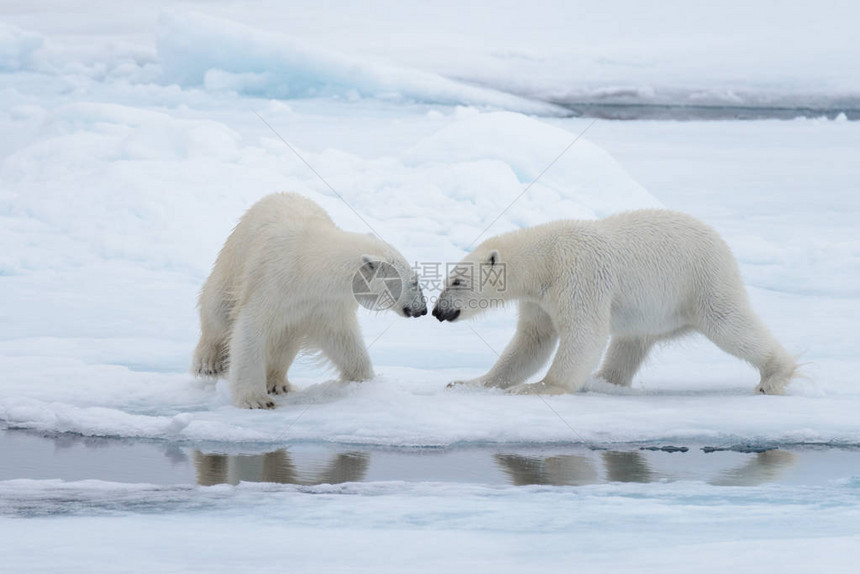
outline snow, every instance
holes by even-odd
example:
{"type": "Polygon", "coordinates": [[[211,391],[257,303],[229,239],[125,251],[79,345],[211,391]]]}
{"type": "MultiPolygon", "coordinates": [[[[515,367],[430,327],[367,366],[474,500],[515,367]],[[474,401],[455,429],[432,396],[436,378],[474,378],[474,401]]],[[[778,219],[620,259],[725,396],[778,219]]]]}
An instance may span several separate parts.
{"type": "Polygon", "coordinates": [[[532,102],[491,90],[461,84],[435,74],[371,62],[308,45],[274,34],[263,32],[259,29],[188,11],[165,11],[159,18],[157,50],[165,81],[187,86],[203,85],[208,90],[225,90],[264,97],[289,98],[316,96],[335,96],[352,99],[370,96],[414,99],[431,103],[448,103],[486,104],[533,113],[561,114],[562,110],[547,104],[532,102]]]}
{"type": "Polygon", "coordinates": [[[44,40],[40,35],[0,22],[0,72],[14,72],[28,68],[31,64],[34,53],[42,46],[44,40]]]}
{"type": "Polygon", "coordinates": [[[49,432],[72,432],[90,436],[136,437],[180,441],[215,441],[276,444],[294,441],[318,441],[381,446],[444,446],[492,443],[620,443],[646,441],[733,443],[744,442],[788,444],[808,443],[857,444],[860,438],[856,425],[856,400],[796,391],[790,397],[753,397],[749,388],[730,383],[708,388],[635,390],[622,394],[595,384],[593,390],[579,396],[520,399],[491,391],[444,391],[444,385],[456,375],[451,369],[438,373],[400,367],[386,367],[376,381],[364,384],[318,383],[293,396],[278,400],[280,408],[273,412],[246,412],[230,407],[227,384],[221,381],[216,388],[188,383],[188,376],[125,375],[120,367],[53,372],[51,378],[96,379],[63,392],[42,384],[40,390],[3,399],[3,419],[9,426],[49,432]],[[108,392],[99,392],[97,386],[115,386],[108,392]],[[88,388],[97,398],[85,395],[88,388]]]}
{"type": "MultiPolygon", "coordinates": [[[[178,33],[166,43],[185,52],[170,64],[184,77],[188,73],[199,83],[206,81],[205,63],[215,63],[208,88],[285,95],[310,89],[349,98],[373,92],[423,100],[426,94],[449,101],[456,92],[484,102],[495,89],[545,101],[726,106],[832,107],[857,110],[860,92],[857,75],[856,25],[858,6],[841,0],[825,0],[812,7],[805,0],[750,2],[730,0],[716,4],[706,2],[613,0],[580,3],[540,0],[525,10],[516,2],[471,2],[454,11],[447,6],[414,1],[375,0],[358,5],[340,0],[321,10],[313,0],[296,0],[285,10],[268,0],[185,3],[192,8],[177,9],[166,0],[143,0],[129,10],[124,3],[94,0],[84,23],[74,8],[48,0],[8,1],[4,19],[14,25],[65,42],[66,52],[109,54],[114,62],[99,70],[127,71],[129,61],[148,62],[156,50],[156,29],[178,33]],[[134,58],[123,57],[134,47],[134,58]]],[[[45,48],[46,55],[58,56],[58,51],[45,48]]]]}
{"type": "Polygon", "coordinates": [[[288,569],[372,572],[437,572],[442,569],[482,572],[569,572],[572,564],[582,572],[687,572],[692,562],[704,571],[752,572],[763,565],[787,572],[805,572],[818,567],[830,572],[847,572],[856,548],[860,511],[856,481],[825,488],[759,488],[703,487],[695,482],[666,485],[617,484],[574,488],[542,487],[493,487],[431,483],[383,483],[307,486],[250,485],[207,487],[161,487],[97,482],[11,481],[0,484],[1,513],[11,516],[29,516],[29,520],[0,520],[0,533],[17,541],[3,558],[10,571],[51,571],[48,563],[59,564],[68,572],[114,572],[119,564],[132,564],[135,571],[233,572],[238,571],[279,572],[288,569]],[[32,569],[34,553],[45,557],[44,567],[32,569]]]}
{"type": "MultiPolygon", "coordinates": [[[[452,11],[421,3],[378,3],[371,7],[293,1],[288,9],[265,3],[195,2],[190,9],[152,0],[139,3],[94,2],[85,14],[51,2],[9,2],[0,12],[0,405],[0,427],[92,437],[123,437],[191,448],[205,443],[227,452],[262,451],[311,443],[389,448],[499,445],[860,444],[857,323],[860,316],[858,123],[848,120],[859,99],[854,8],[834,1],[812,10],[798,1],[769,5],[612,2],[593,5],[542,2],[525,11],[475,3],[452,11]],[[378,377],[368,383],[341,385],[309,358],[301,358],[290,374],[300,392],[279,399],[274,412],[234,409],[226,384],[194,381],[187,371],[197,334],[196,295],[221,245],[240,214],[264,194],[296,190],[321,204],[344,229],[376,232],[420,266],[428,285],[480,237],[561,218],[593,218],[632,208],[663,206],[691,213],[718,228],[738,257],[754,306],[788,349],[800,356],[804,374],[783,397],[755,396],[757,372],[698,338],[659,350],[627,391],[593,381],[582,394],[555,397],[513,396],[490,390],[445,390],[446,382],[486,372],[512,335],[516,309],[494,312],[466,325],[359,312],[378,377]],[[731,105],[825,106],[836,119],[738,122],[607,122],[565,117],[554,101],[731,105]]],[[[687,571],[691,562],[705,571],[848,571],[860,520],[856,474],[841,472],[829,483],[735,487],[699,482],[528,487],[372,481],[332,486],[248,485],[210,487],[22,480],[0,481],[0,537],[15,542],[4,550],[4,569],[19,571],[133,571],[311,570],[438,571],[453,564],[471,571],[687,571]]]]}

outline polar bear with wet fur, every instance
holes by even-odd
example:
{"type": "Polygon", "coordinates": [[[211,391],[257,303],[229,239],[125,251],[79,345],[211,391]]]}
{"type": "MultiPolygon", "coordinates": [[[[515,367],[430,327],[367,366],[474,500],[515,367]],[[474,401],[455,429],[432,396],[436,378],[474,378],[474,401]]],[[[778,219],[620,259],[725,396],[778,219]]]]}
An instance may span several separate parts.
{"type": "Polygon", "coordinates": [[[569,393],[582,388],[601,358],[607,339],[612,338],[597,377],[620,386],[631,386],[632,379],[654,345],[699,331],[725,351],[758,368],[761,378],[755,392],[780,395],[795,373],[796,361],[773,337],[751,307],[735,259],[716,231],[690,216],[666,210],[640,210],[620,214],[596,221],[559,221],[497,236],[484,242],[460,263],[489,276],[494,268],[504,266],[504,281],[478,281],[468,286],[452,272],[432,314],[441,321],[465,320],[492,306],[493,301],[519,301],[519,318],[516,334],[492,369],[486,375],[463,383],[508,389],[516,393],[569,393]],[[539,370],[552,355],[558,343],[558,348],[543,381],[526,385],[525,380],[539,370]]]}
{"type": "Polygon", "coordinates": [[[369,296],[391,295],[390,284],[372,277],[377,268],[394,269],[401,280],[398,297],[387,306],[405,317],[417,317],[427,313],[426,304],[415,274],[406,260],[396,249],[372,235],[344,231],[336,227],[325,211],[309,199],[290,193],[277,193],[263,198],[246,212],[226,241],[199,296],[201,336],[194,355],[192,372],[198,376],[217,377],[229,374],[233,402],[238,406],[250,408],[271,408],[275,406],[269,394],[287,393],[291,388],[287,378],[288,369],[301,349],[320,351],[339,370],[342,381],[362,381],[373,377],[372,365],[362,338],[356,314],[358,304],[352,287],[357,272],[369,273],[369,296]]]}

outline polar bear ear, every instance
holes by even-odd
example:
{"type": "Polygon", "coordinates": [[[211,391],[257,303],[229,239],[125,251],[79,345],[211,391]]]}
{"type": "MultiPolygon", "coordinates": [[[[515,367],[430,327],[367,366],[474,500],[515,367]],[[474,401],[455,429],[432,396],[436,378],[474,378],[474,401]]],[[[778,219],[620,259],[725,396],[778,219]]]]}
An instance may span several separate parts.
{"type": "Polygon", "coordinates": [[[363,265],[367,265],[368,269],[376,269],[378,259],[370,255],[364,254],[362,258],[363,265]]]}
{"type": "Polygon", "coordinates": [[[494,266],[499,260],[500,258],[500,254],[498,250],[492,250],[489,255],[488,258],[488,262],[490,266],[494,266]]]}

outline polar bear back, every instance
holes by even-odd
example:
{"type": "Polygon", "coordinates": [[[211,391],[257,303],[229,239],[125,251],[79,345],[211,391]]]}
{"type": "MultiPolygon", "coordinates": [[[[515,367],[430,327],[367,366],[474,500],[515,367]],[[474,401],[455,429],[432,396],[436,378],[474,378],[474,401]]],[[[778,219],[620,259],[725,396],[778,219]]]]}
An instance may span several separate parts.
{"type": "Polygon", "coordinates": [[[319,230],[336,228],[334,224],[326,212],[311,200],[297,194],[284,192],[272,194],[265,197],[255,204],[243,215],[229,239],[234,241],[236,249],[247,255],[255,246],[269,248],[274,246],[262,244],[264,243],[297,241],[299,236],[309,228],[319,230]]]}
{"type": "Polygon", "coordinates": [[[633,281],[644,281],[650,279],[661,284],[680,285],[689,280],[698,281],[714,275],[737,274],[737,266],[729,247],[713,228],[686,214],[665,210],[638,210],[615,215],[596,222],[612,245],[612,257],[618,278],[633,281]]]}
{"type": "Polygon", "coordinates": [[[237,302],[248,296],[257,286],[266,282],[265,276],[274,273],[284,276],[281,285],[293,282],[301,276],[294,267],[299,261],[295,254],[305,253],[308,242],[304,239],[309,234],[324,234],[338,230],[326,212],[312,201],[296,193],[272,193],[255,204],[244,214],[223,246],[209,279],[214,287],[228,300],[237,302]]]}
{"type": "Polygon", "coordinates": [[[625,321],[634,331],[637,323],[652,323],[658,316],[666,323],[663,328],[670,330],[676,320],[679,327],[703,300],[734,298],[745,295],[736,262],[728,246],[714,229],[688,215],[666,210],[639,210],[611,216],[596,223],[612,246],[610,263],[612,270],[614,319],[617,329],[623,331],[625,321]]]}

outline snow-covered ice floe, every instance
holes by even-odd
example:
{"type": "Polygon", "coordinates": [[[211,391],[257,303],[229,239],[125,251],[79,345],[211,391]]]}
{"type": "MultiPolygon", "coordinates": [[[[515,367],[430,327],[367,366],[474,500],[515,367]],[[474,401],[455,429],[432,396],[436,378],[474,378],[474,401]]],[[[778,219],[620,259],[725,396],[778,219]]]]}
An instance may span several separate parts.
{"type": "Polygon", "coordinates": [[[372,572],[435,572],[456,567],[478,572],[569,572],[573,564],[578,572],[634,571],[687,572],[693,563],[700,572],[754,571],[764,565],[786,572],[802,572],[814,567],[837,573],[849,572],[856,549],[859,502],[857,481],[822,488],[796,487],[731,489],[694,483],[652,484],[618,484],[573,488],[543,487],[494,487],[433,483],[409,484],[381,483],[307,486],[251,485],[204,487],[162,487],[99,482],[9,481],[0,483],[0,514],[29,520],[0,519],[0,534],[15,544],[4,551],[4,565],[11,571],[47,571],[51,564],[62,564],[65,572],[109,572],[127,564],[137,571],[191,570],[215,572],[343,569],[372,572]]]}
{"type": "Polygon", "coordinates": [[[562,397],[515,397],[492,391],[446,391],[451,373],[389,367],[381,369],[377,380],[363,384],[317,383],[278,401],[279,408],[271,412],[246,411],[231,407],[226,381],[209,387],[190,382],[188,376],[131,373],[115,367],[118,376],[94,379],[95,370],[87,369],[65,382],[82,398],[50,397],[53,388],[43,386],[43,397],[33,398],[34,392],[2,398],[0,413],[7,426],[49,432],[70,432],[89,436],[134,437],[191,442],[207,441],[275,444],[308,441],[394,446],[445,446],[491,443],[581,443],[596,444],[659,441],[689,441],[728,444],[754,442],[773,444],[823,443],[837,445],[860,444],[860,432],[856,424],[856,402],[841,396],[808,396],[798,393],[784,397],[755,397],[748,388],[732,385],[725,389],[677,391],[637,390],[622,394],[593,391],[562,397]],[[114,398],[98,392],[99,388],[110,386],[114,398]]]}
{"type": "MultiPolygon", "coordinates": [[[[0,156],[0,371],[0,423],[39,431],[171,440],[278,443],[300,441],[426,446],[505,442],[540,443],[684,440],[858,444],[856,343],[827,324],[842,325],[857,317],[855,241],[807,236],[816,218],[846,216],[853,209],[849,195],[823,195],[804,213],[779,211],[727,221],[725,203],[713,198],[665,202],[659,189],[646,190],[591,132],[576,141],[587,122],[526,116],[553,113],[553,106],[460,82],[408,62],[355,54],[341,44],[322,50],[305,38],[189,11],[170,10],[154,16],[147,37],[83,43],[5,23],[0,31],[0,71],[3,75],[0,156]],[[596,218],[627,209],[668,205],[717,223],[738,255],[756,307],[788,347],[813,363],[785,397],[754,397],[755,373],[731,358],[694,344],[666,351],[666,361],[646,370],[631,391],[593,383],[584,394],[560,397],[513,397],[490,391],[444,390],[447,382],[486,371],[512,334],[513,308],[467,325],[439,325],[430,318],[409,322],[363,313],[361,318],[379,377],[363,385],[339,385],[311,361],[300,363],[291,375],[301,392],[279,399],[275,412],[246,412],[230,407],[225,385],[194,382],[186,371],[197,333],[194,299],[221,244],[240,214],[257,199],[279,189],[297,190],[321,204],[344,229],[365,230],[365,221],[423,270],[430,296],[447,262],[457,261],[477,237],[562,218],[596,218]]],[[[850,140],[858,134],[850,121],[758,125],[766,141],[850,140]]],[[[749,203],[809,204],[808,191],[763,189],[744,198],[749,203]]],[[[664,156],[638,173],[683,172],[686,157],[664,156]]],[[[836,180],[845,170],[821,174],[825,189],[852,187],[836,180]]],[[[739,142],[723,139],[724,149],[735,149],[739,142]]]]}

